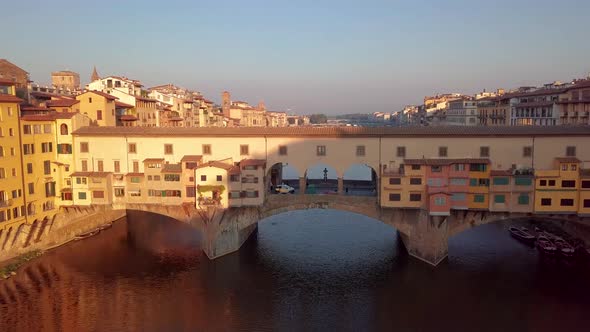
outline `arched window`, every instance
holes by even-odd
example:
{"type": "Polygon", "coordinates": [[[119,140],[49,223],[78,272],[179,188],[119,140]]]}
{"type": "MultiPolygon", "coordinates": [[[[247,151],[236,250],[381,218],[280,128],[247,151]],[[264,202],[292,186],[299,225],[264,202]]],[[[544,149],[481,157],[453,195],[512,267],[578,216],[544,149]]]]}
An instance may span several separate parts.
{"type": "Polygon", "coordinates": [[[68,126],[65,124],[61,124],[60,129],[61,136],[62,135],[68,135],[68,126]]]}

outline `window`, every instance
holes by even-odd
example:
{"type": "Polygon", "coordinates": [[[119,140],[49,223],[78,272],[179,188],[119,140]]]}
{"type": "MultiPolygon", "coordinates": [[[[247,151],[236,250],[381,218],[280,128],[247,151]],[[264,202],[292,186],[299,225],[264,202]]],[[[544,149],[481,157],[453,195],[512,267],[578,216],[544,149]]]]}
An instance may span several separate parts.
{"type": "Polygon", "coordinates": [[[200,177],[200,181],[207,181],[207,176],[205,175],[201,175],[200,177]]]}
{"type": "Polygon", "coordinates": [[[258,177],[248,176],[244,176],[246,177],[242,177],[242,183],[258,183],[259,181],[258,177]]]}
{"type": "Polygon", "coordinates": [[[87,184],[87,178],[85,177],[77,177],[76,179],[76,183],[79,184],[87,184]]]}
{"type": "Polygon", "coordinates": [[[583,180],[581,183],[581,188],[590,188],[590,180],[583,180]]]}
{"type": "Polygon", "coordinates": [[[120,161],[116,160],[114,162],[114,172],[116,173],[120,173],[120,161]]]}
{"type": "Polygon", "coordinates": [[[541,201],[541,205],[544,206],[551,206],[552,204],[552,199],[550,198],[542,198],[541,201]]]}
{"type": "Polygon", "coordinates": [[[400,201],[401,199],[401,194],[397,193],[390,193],[389,196],[389,201],[400,201]]]}
{"type": "Polygon", "coordinates": [[[440,146],[442,147],[439,147],[439,157],[447,157],[448,153],[448,148],[444,146],[440,146]]]}
{"type": "Polygon", "coordinates": [[[229,192],[229,198],[232,199],[237,199],[241,198],[241,194],[240,191],[233,191],[229,192]]]}
{"type": "Polygon", "coordinates": [[[474,197],[473,202],[476,203],[485,203],[485,196],[480,194],[476,194],[478,195],[474,195],[474,197]]]}
{"type": "Polygon", "coordinates": [[[255,198],[259,197],[259,192],[257,191],[245,191],[245,197],[248,198],[255,198]]]}
{"type": "Polygon", "coordinates": [[[505,203],[505,195],[501,194],[503,195],[494,195],[494,203],[498,203],[501,204],[505,203]]]}
{"type": "Polygon", "coordinates": [[[322,145],[320,145],[316,147],[316,155],[319,156],[325,156],[326,154],[326,146],[322,145]]]}
{"type": "Polygon", "coordinates": [[[574,206],[574,200],[572,199],[561,199],[560,201],[560,205],[563,206],[574,206]]]}
{"type": "Polygon", "coordinates": [[[42,153],[52,152],[52,142],[46,142],[41,144],[42,148],[42,153]]]}
{"type": "Polygon", "coordinates": [[[152,181],[153,178],[152,175],[148,175],[147,177],[147,181],[152,181]]]}
{"type": "Polygon", "coordinates": [[[141,178],[139,177],[131,177],[131,178],[130,182],[133,183],[139,183],[141,182],[141,178]]]}
{"type": "Polygon", "coordinates": [[[222,180],[222,175],[217,175],[216,177],[216,181],[221,182],[222,180]]]}
{"type": "Polygon", "coordinates": [[[248,155],[249,153],[249,146],[247,145],[240,145],[240,155],[248,155]]]}
{"type": "Polygon", "coordinates": [[[33,167],[32,163],[27,163],[27,174],[32,174],[33,172],[33,167]]]}
{"type": "Polygon", "coordinates": [[[103,119],[102,114],[102,110],[97,110],[97,120],[101,120],[103,119]]]}
{"type": "MultiPolygon", "coordinates": [[[[531,186],[533,181],[532,178],[528,177],[515,177],[514,181],[515,185],[520,186],[531,186]]],[[[554,180],[550,180],[550,182],[553,181],[554,183],[554,180]]]]}
{"type": "Polygon", "coordinates": [[[173,145],[171,144],[165,144],[164,147],[164,154],[170,155],[173,154],[173,145]]]}
{"type": "Polygon", "coordinates": [[[32,134],[31,125],[23,125],[23,132],[25,135],[29,135],[32,134]]]}
{"type": "Polygon", "coordinates": [[[470,164],[469,167],[469,171],[472,172],[486,172],[487,168],[487,164],[470,164]]]}
{"type": "Polygon", "coordinates": [[[34,154],[35,153],[34,144],[32,143],[30,144],[23,144],[23,154],[26,155],[34,154]]]}
{"type": "Polygon", "coordinates": [[[530,146],[526,146],[524,147],[523,148],[523,157],[531,157],[532,155],[532,147],[530,146]]]}
{"type": "Polygon", "coordinates": [[[211,153],[211,145],[209,144],[203,144],[202,147],[202,154],[206,155],[210,155],[211,153]]]}
{"type": "Polygon", "coordinates": [[[508,185],[509,183],[509,178],[507,177],[494,177],[492,181],[493,185],[508,185]]]}
{"type": "Polygon", "coordinates": [[[398,146],[397,149],[397,154],[396,152],[397,157],[404,158],[405,158],[406,154],[406,150],[405,146],[398,146]]]}
{"type": "Polygon", "coordinates": [[[412,165],[411,168],[413,170],[419,170],[421,169],[421,165],[412,165]]]}
{"type": "Polygon", "coordinates": [[[490,155],[490,151],[489,147],[485,146],[481,146],[483,147],[480,147],[480,157],[484,158],[485,157],[489,157],[490,155]]]}
{"type": "Polygon", "coordinates": [[[257,170],[258,166],[256,165],[247,165],[242,168],[244,170],[257,170]]]}
{"type": "Polygon", "coordinates": [[[78,195],[78,199],[82,200],[86,200],[87,197],[86,192],[79,192],[78,195]]]}
{"type": "Polygon", "coordinates": [[[562,187],[565,188],[575,188],[576,184],[576,181],[574,180],[562,180],[562,187]]]}
{"type": "Polygon", "coordinates": [[[571,164],[570,166],[570,170],[572,171],[576,171],[577,169],[577,165],[575,164],[571,164]]]}
{"type": "Polygon", "coordinates": [[[16,168],[12,168],[12,169],[11,173],[12,177],[16,177],[17,175],[16,168]]]}
{"type": "Polygon", "coordinates": [[[547,180],[540,180],[539,182],[539,186],[547,186],[547,180]]]}
{"type": "Polygon", "coordinates": [[[529,203],[529,198],[528,194],[520,194],[518,198],[518,204],[521,205],[528,205],[529,203]]]}
{"type": "Polygon", "coordinates": [[[417,202],[421,201],[421,194],[417,193],[411,193],[410,196],[410,201],[413,202],[417,202]]]}
{"type": "Polygon", "coordinates": [[[125,189],[120,187],[119,188],[115,188],[114,191],[114,196],[117,197],[124,197],[125,195],[125,189]]]}
{"type": "Polygon", "coordinates": [[[180,175],[178,174],[164,174],[164,181],[172,182],[176,182],[180,181],[180,175]]]}
{"type": "Polygon", "coordinates": [[[48,134],[52,133],[51,126],[51,124],[44,124],[43,127],[43,132],[47,134],[48,134]]]}
{"type": "Polygon", "coordinates": [[[357,157],[364,156],[365,156],[365,146],[363,145],[359,145],[361,146],[356,146],[356,155],[357,157]]]}
{"type": "Polygon", "coordinates": [[[561,170],[563,171],[567,171],[568,169],[568,165],[566,164],[562,164],[561,166],[561,170]]]}
{"type": "Polygon", "coordinates": [[[135,153],[133,154],[137,153],[137,150],[136,143],[128,143],[128,153],[135,153]]]}
{"type": "Polygon", "coordinates": [[[431,172],[436,173],[438,173],[442,171],[442,167],[440,166],[431,166],[431,172]]]}
{"type": "Polygon", "coordinates": [[[88,153],[89,151],[89,146],[88,142],[80,142],[80,152],[84,153],[88,153]]]}
{"type": "Polygon", "coordinates": [[[466,199],[466,194],[464,193],[453,193],[451,197],[451,201],[465,201],[466,199]]]}
{"type": "Polygon", "coordinates": [[[35,193],[34,183],[28,183],[28,194],[32,195],[33,194],[35,193]]]}
{"type": "Polygon", "coordinates": [[[401,178],[389,178],[389,184],[392,185],[400,185],[401,183],[401,178]]]}
{"type": "Polygon", "coordinates": [[[467,179],[459,178],[451,178],[449,181],[451,186],[452,185],[459,186],[463,186],[467,185],[467,179]]]}
{"type": "Polygon", "coordinates": [[[193,186],[190,186],[186,187],[186,197],[196,197],[196,188],[193,186]]]}
{"type": "Polygon", "coordinates": [[[420,178],[410,178],[410,184],[413,185],[421,185],[422,183],[422,179],[420,178]]]}
{"type": "Polygon", "coordinates": [[[236,174],[232,174],[231,176],[230,174],[230,182],[240,182],[240,176],[236,174]]]}
{"type": "Polygon", "coordinates": [[[92,198],[99,199],[103,199],[104,197],[104,191],[92,191],[92,198]]]}
{"type": "Polygon", "coordinates": [[[141,197],[141,190],[137,189],[139,190],[130,190],[129,193],[131,197],[141,197]]]}
{"type": "Polygon", "coordinates": [[[576,147],[574,146],[567,146],[566,149],[566,156],[569,157],[575,157],[576,155],[576,147]]]}
{"type": "Polygon", "coordinates": [[[282,145],[280,146],[279,147],[279,155],[287,155],[287,146],[282,145]]]}
{"type": "Polygon", "coordinates": [[[583,207],[586,208],[590,208],[590,199],[584,199],[583,202],[583,207]]]}
{"type": "Polygon", "coordinates": [[[61,124],[60,127],[60,134],[63,135],[68,135],[68,128],[67,124],[61,124]]]}
{"type": "Polygon", "coordinates": [[[98,172],[104,172],[104,162],[102,160],[98,160],[97,163],[98,172]]]}
{"type": "Polygon", "coordinates": [[[88,103],[92,103],[92,99],[90,96],[88,99],[88,103]]]}
{"type": "Polygon", "coordinates": [[[139,173],[139,161],[133,161],[133,172],[135,173],[139,173]]]}
{"type": "Polygon", "coordinates": [[[83,172],[87,172],[88,170],[88,161],[86,160],[81,160],[81,167],[83,172]]]}
{"type": "Polygon", "coordinates": [[[446,205],[446,197],[443,197],[439,196],[434,198],[434,204],[437,206],[442,206],[446,205]]]}
{"type": "Polygon", "coordinates": [[[72,154],[72,148],[71,144],[58,144],[57,147],[57,153],[60,154],[72,154]]]}
{"type": "Polygon", "coordinates": [[[555,186],[556,184],[556,180],[549,180],[548,182],[548,186],[555,186]]]}
{"type": "Polygon", "coordinates": [[[50,160],[45,160],[44,163],[44,175],[50,175],[51,173],[51,169],[50,160]]]}

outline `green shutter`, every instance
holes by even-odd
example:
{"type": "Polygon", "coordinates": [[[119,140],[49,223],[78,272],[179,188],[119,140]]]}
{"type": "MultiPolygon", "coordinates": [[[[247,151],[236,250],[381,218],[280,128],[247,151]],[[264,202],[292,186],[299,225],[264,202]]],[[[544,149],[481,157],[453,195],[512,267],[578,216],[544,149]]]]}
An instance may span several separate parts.
{"type": "Polygon", "coordinates": [[[470,186],[477,186],[478,184],[478,179],[474,178],[470,178],[470,186]]]}
{"type": "Polygon", "coordinates": [[[494,203],[505,203],[505,195],[501,194],[503,195],[494,195],[494,203]]]}
{"type": "Polygon", "coordinates": [[[521,194],[518,198],[518,204],[523,205],[528,205],[529,203],[529,198],[528,194],[521,194]]]}
{"type": "Polygon", "coordinates": [[[532,185],[532,178],[528,177],[516,177],[515,180],[515,185],[528,186],[532,185]]]}
{"type": "Polygon", "coordinates": [[[485,196],[483,195],[474,195],[474,202],[477,203],[484,203],[485,201],[485,196]]]}
{"type": "Polygon", "coordinates": [[[494,177],[493,180],[493,184],[496,185],[508,185],[509,183],[509,178],[507,177],[494,177]]]}

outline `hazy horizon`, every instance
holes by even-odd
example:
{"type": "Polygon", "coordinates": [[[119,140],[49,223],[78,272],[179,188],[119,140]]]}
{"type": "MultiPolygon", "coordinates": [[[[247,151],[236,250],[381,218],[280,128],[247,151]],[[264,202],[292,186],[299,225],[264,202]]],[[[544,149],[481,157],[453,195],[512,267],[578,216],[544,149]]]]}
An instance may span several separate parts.
{"type": "Polygon", "coordinates": [[[49,84],[51,71],[72,70],[80,73],[82,85],[87,84],[94,65],[101,76],[118,75],[140,80],[146,87],[170,83],[203,93],[205,97],[219,103],[222,90],[231,91],[233,100],[245,100],[254,105],[263,99],[270,110],[301,114],[324,113],[328,115],[396,111],[408,104],[420,104],[425,95],[452,92],[472,94],[483,90],[508,89],[526,85],[539,85],[557,80],[566,81],[590,74],[590,43],[586,42],[588,1],[499,1],[475,4],[469,1],[415,1],[411,2],[373,1],[358,3],[335,1],[300,1],[296,3],[279,1],[203,1],[196,3],[172,0],[164,3],[143,1],[86,3],[66,0],[57,0],[49,3],[38,1],[5,3],[2,7],[8,14],[3,23],[15,30],[1,38],[3,49],[0,56],[27,70],[34,83],[49,84]]]}

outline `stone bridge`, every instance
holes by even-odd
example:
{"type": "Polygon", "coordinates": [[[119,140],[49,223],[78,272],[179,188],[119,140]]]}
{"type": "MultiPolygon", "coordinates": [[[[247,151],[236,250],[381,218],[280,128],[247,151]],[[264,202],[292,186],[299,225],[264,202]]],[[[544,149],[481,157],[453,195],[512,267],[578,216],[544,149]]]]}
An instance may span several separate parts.
{"type": "Polygon", "coordinates": [[[227,209],[209,208],[203,211],[191,205],[169,206],[150,204],[128,204],[125,209],[149,212],[167,216],[192,225],[203,233],[203,251],[212,259],[237,251],[256,229],[259,221],[274,215],[290,211],[312,209],[333,209],[360,214],[380,221],[397,229],[409,254],[430,264],[436,265],[448,255],[448,238],[469,228],[495,221],[525,216],[506,213],[494,213],[486,211],[454,211],[451,216],[430,216],[425,209],[400,209],[380,207],[376,197],[332,195],[269,195],[261,207],[237,207],[227,209]]]}

